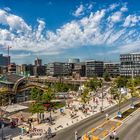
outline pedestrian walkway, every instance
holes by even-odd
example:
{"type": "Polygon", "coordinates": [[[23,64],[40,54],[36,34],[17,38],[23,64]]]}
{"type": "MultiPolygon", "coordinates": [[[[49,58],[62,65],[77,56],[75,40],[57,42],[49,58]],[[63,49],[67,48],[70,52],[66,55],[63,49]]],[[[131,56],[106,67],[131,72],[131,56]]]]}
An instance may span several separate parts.
{"type": "MultiPolygon", "coordinates": [[[[38,125],[36,122],[34,123],[33,124],[36,129],[41,130],[43,131],[41,132],[45,132],[47,131],[49,127],[51,127],[51,131],[54,133],[60,130],[70,126],[80,121],[97,113],[101,111],[102,101],[100,98],[96,97],[96,103],[94,99],[90,100],[88,104],[84,106],[84,110],[80,107],[82,107],[82,105],[79,100],[76,100],[70,103],[68,108],[68,106],[62,108],[63,112],[59,109],[54,112],[52,112],[52,118],[55,120],[53,125],[51,125],[48,123],[43,123],[38,125]]],[[[103,108],[104,110],[114,105],[114,103],[110,104],[110,101],[109,103],[108,98],[105,98],[103,101],[103,108]]],[[[25,135],[21,137],[23,138],[21,139],[32,139],[29,136],[25,135]]],[[[20,136],[16,136],[18,137],[14,137],[13,140],[19,140],[20,138],[20,136]]],[[[49,113],[45,113],[44,117],[47,118],[49,117],[49,113]]],[[[40,137],[40,135],[32,137],[35,138],[40,137]]],[[[35,117],[35,116],[36,115],[32,116],[35,117]]]]}

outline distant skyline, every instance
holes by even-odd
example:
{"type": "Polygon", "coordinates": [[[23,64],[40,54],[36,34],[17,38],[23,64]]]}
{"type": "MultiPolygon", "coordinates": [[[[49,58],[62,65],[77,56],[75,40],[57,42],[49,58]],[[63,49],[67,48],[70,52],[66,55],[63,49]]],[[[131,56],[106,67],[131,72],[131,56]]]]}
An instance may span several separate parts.
{"type": "Polygon", "coordinates": [[[23,1],[15,0],[0,0],[0,53],[7,54],[6,48],[8,45],[13,47],[10,50],[10,54],[13,62],[16,62],[17,64],[28,63],[26,64],[33,63],[35,58],[38,57],[42,59],[44,64],[45,63],[56,61],[65,61],[71,58],[78,58],[82,61],[88,59],[92,59],[108,61],[119,61],[119,53],[125,53],[140,52],[140,0],[94,0],[36,0],[21,0],[23,1]]]}

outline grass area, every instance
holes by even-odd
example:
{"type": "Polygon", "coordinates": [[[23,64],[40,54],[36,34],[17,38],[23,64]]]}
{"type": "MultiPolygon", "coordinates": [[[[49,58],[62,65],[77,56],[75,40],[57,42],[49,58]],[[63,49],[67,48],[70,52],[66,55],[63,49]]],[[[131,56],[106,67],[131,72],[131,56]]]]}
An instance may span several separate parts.
{"type": "Polygon", "coordinates": [[[121,118],[117,116],[116,118],[115,116],[115,119],[120,120],[122,120],[129,116],[131,114],[139,108],[140,108],[140,103],[139,103],[135,105],[135,108],[130,108],[122,113],[122,117],[121,118]]]}

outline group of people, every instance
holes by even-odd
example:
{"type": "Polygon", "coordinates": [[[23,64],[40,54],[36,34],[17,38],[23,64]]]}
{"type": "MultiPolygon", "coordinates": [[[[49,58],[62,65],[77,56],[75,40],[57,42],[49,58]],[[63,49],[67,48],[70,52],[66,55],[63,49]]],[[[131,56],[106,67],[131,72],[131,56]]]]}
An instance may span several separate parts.
{"type": "Polygon", "coordinates": [[[34,128],[33,130],[29,131],[29,128],[28,130],[24,127],[22,127],[21,130],[21,136],[24,136],[22,135],[27,134],[31,137],[35,135],[39,135],[46,134],[44,135],[48,138],[52,138],[53,134],[52,136],[52,130],[49,126],[47,131],[45,130],[44,129],[44,133],[42,129],[38,129],[34,128]]]}

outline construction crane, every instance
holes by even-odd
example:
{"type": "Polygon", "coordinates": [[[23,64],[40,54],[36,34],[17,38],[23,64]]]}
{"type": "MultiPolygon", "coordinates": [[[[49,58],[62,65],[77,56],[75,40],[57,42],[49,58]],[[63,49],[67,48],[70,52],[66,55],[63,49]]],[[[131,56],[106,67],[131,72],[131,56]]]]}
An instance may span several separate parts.
{"type": "Polygon", "coordinates": [[[10,54],[9,56],[10,52],[10,49],[13,47],[10,46],[8,46],[2,49],[6,49],[7,51],[8,62],[8,66],[10,63],[10,54]]]}
{"type": "Polygon", "coordinates": [[[7,46],[8,59],[8,66],[10,63],[10,56],[9,53],[10,55],[10,50],[12,47],[11,46],[7,46]]]}

